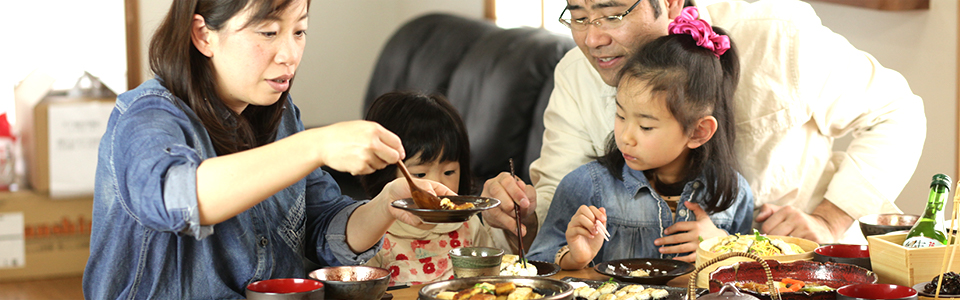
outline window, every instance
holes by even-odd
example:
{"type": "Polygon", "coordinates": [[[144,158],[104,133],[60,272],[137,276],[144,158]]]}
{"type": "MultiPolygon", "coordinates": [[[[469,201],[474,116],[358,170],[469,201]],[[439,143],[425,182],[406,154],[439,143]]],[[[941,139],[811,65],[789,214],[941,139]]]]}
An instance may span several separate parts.
{"type": "Polygon", "coordinates": [[[491,15],[488,11],[487,16],[493,18],[499,27],[512,28],[525,26],[534,27],[541,27],[551,31],[563,34],[570,34],[570,30],[558,22],[559,15],[563,10],[566,5],[566,0],[485,0],[487,9],[492,8],[496,11],[491,15]]]}

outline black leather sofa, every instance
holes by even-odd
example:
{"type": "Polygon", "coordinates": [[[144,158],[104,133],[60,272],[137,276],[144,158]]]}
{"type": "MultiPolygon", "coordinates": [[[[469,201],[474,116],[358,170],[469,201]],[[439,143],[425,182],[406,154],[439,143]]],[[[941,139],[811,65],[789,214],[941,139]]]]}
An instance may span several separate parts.
{"type": "MultiPolygon", "coordinates": [[[[513,158],[518,176],[529,183],[529,164],[539,156],[542,141],[543,125],[542,116],[553,87],[553,72],[556,65],[566,52],[576,45],[568,35],[555,34],[541,28],[525,28],[503,29],[490,22],[447,14],[435,13],[418,17],[401,26],[384,46],[373,71],[365,98],[364,111],[376,97],[387,92],[401,90],[444,94],[458,110],[466,123],[471,146],[473,174],[480,185],[486,180],[509,168],[508,159],[513,158]]],[[[344,192],[357,198],[363,198],[358,181],[347,174],[335,174],[344,192]]]]}

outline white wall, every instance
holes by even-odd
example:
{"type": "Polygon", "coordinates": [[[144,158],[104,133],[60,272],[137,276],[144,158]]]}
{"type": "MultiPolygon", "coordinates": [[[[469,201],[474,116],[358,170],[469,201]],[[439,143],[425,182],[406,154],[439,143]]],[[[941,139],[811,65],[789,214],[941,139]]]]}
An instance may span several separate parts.
{"type": "MultiPolygon", "coordinates": [[[[820,17],[824,25],[844,36],[855,46],[874,55],[883,66],[899,71],[907,79],[914,93],[923,98],[927,124],[927,130],[924,151],[914,176],[901,193],[896,203],[906,213],[921,214],[928,194],[930,178],[936,173],[949,174],[956,183],[959,178],[956,168],[957,162],[957,73],[957,0],[931,0],[929,10],[889,12],[813,1],[809,1],[820,17]]],[[[947,205],[948,216],[952,205],[947,205]]]]}
{"type": "MultiPolygon", "coordinates": [[[[294,101],[301,108],[303,121],[306,127],[321,126],[337,122],[362,118],[362,100],[376,59],[390,35],[406,21],[422,14],[437,11],[447,12],[474,18],[482,18],[483,1],[447,0],[364,0],[354,1],[312,0],[311,5],[307,44],[304,57],[298,70],[296,81],[291,91],[294,101]]],[[[144,79],[152,78],[146,57],[150,37],[169,8],[173,0],[140,0],[141,36],[141,48],[144,79]]]]}

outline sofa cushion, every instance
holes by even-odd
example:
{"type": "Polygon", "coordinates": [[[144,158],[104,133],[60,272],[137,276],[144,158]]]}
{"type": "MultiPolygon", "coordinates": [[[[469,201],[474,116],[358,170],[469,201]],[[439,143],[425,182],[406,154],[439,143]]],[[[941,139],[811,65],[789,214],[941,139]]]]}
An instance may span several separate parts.
{"type": "Polygon", "coordinates": [[[528,168],[533,159],[538,158],[543,131],[542,113],[553,87],[553,72],[556,65],[566,52],[575,45],[571,38],[537,28],[516,28],[491,33],[484,36],[469,49],[451,76],[450,86],[446,95],[462,115],[467,127],[471,148],[473,173],[482,181],[509,169],[508,159],[513,157],[517,176],[530,183],[528,168]]]}
{"type": "Polygon", "coordinates": [[[451,75],[463,56],[474,43],[487,34],[503,30],[492,23],[448,14],[434,13],[415,18],[399,28],[383,47],[370,80],[364,102],[364,113],[375,98],[385,93],[393,91],[412,91],[426,93],[438,93],[446,95],[451,75]]]}

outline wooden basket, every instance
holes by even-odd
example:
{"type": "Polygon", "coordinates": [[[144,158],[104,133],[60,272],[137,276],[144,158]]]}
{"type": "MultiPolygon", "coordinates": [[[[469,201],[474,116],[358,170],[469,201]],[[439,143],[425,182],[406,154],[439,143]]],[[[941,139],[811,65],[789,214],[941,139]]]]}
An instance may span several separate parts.
{"type": "Polygon", "coordinates": [[[765,260],[753,254],[740,252],[733,252],[731,253],[726,253],[712,259],[698,266],[693,272],[688,283],[688,289],[687,296],[688,300],[695,300],[697,296],[696,290],[697,286],[698,276],[702,270],[710,267],[717,262],[723,261],[729,258],[738,257],[747,258],[746,262],[751,259],[757,261],[763,268],[768,281],[767,282],[773,300],[781,300],[780,294],[774,282],[771,270],[765,260]]]}
{"type": "MultiPolygon", "coordinates": [[[[819,245],[818,243],[808,240],[800,238],[784,236],[775,236],[771,235],[765,237],[779,239],[789,243],[793,243],[801,247],[804,251],[803,253],[792,255],[764,256],[757,256],[764,260],[776,260],[782,263],[790,262],[800,260],[812,260],[813,256],[813,252],[819,245]]],[[[750,261],[750,259],[743,257],[731,256],[724,260],[720,263],[713,266],[708,266],[691,277],[698,277],[697,286],[701,288],[709,288],[709,274],[721,266],[730,265],[743,261],[750,261]]],[[[696,253],[696,265],[700,265],[709,260],[722,256],[723,254],[714,253],[708,250],[720,241],[721,237],[716,237],[705,240],[699,244],[696,253]]]]}
{"type": "MultiPolygon", "coordinates": [[[[940,272],[944,259],[944,255],[950,255],[946,251],[950,247],[908,248],[901,246],[907,234],[889,234],[885,235],[875,235],[867,237],[872,269],[878,276],[880,283],[889,283],[907,286],[912,286],[921,282],[929,281],[940,272]]],[[[954,258],[949,271],[960,272],[960,254],[954,258]]]]}

